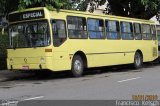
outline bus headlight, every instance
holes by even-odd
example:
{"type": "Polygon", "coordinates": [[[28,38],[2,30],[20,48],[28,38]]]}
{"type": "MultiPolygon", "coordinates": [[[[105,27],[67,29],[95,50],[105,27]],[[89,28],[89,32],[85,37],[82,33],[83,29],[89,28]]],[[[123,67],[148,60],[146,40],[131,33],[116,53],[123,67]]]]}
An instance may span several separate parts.
{"type": "Polygon", "coordinates": [[[40,58],[40,64],[44,64],[45,63],[45,59],[44,58],[40,58]]]}

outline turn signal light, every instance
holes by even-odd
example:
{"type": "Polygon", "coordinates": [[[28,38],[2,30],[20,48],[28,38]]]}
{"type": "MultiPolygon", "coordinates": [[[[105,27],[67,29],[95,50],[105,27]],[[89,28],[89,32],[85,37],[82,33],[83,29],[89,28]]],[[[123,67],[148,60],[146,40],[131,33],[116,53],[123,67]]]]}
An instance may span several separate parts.
{"type": "Polygon", "coordinates": [[[52,49],[45,49],[45,52],[52,52],[52,49]]]}

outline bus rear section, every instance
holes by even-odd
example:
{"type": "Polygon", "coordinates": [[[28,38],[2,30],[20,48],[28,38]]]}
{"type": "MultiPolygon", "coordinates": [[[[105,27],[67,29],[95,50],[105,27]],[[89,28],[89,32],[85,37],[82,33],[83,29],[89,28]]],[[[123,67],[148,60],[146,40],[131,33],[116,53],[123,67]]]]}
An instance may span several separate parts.
{"type": "Polygon", "coordinates": [[[158,50],[159,54],[158,52],[159,55],[158,60],[160,63],[160,25],[157,25],[157,30],[158,42],[158,50]]]}

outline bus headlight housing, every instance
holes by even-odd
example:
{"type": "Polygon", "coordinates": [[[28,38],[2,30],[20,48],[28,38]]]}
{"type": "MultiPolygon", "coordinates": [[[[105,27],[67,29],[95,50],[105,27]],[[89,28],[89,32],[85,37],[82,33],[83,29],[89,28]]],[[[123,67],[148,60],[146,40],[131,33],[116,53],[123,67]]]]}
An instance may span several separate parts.
{"type": "Polygon", "coordinates": [[[13,60],[14,59],[10,58],[10,64],[13,64],[13,60]]]}
{"type": "Polygon", "coordinates": [[[45,63],[45,59],[44,58],[40,58],[40,64],[44,64],[45,63]]]}

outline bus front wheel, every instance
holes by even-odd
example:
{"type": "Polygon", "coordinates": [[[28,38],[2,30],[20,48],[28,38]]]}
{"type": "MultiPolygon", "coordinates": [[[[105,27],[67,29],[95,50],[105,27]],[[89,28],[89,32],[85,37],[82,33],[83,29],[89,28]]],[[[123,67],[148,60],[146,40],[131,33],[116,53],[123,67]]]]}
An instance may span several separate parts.
{"type": "Polygon", "coordinates": [[[82,59],[81,56],[77,55],[76,55],[73,57],[71,71],[73,76],[76,77],[81,77],[83,73],[84,68],[84,64],[82,59]]]}
{"type": "Polygon", "coordinates": [[[136,52],[134,58],[134,68],[137,69],[141,68],[143,64],[143,58],[141,54],[139,53],[141,52],[136,52]]]}

